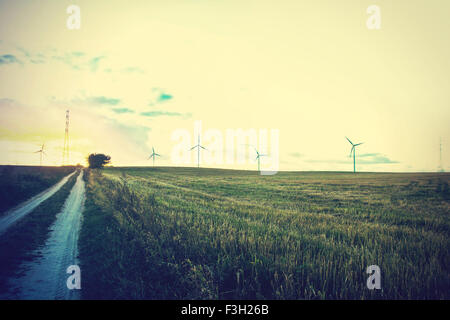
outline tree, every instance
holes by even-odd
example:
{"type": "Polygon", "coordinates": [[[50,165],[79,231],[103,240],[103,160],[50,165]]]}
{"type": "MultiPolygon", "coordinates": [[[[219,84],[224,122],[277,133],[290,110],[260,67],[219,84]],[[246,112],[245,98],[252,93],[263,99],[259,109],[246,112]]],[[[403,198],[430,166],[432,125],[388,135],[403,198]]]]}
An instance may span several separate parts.
{"type": "Polygon", "coordinates": [[[109,163],[110,163],[111,157],[103,154],[90,154],[88,157],[89,168],[103,168],[103,166],[109,163]]]}

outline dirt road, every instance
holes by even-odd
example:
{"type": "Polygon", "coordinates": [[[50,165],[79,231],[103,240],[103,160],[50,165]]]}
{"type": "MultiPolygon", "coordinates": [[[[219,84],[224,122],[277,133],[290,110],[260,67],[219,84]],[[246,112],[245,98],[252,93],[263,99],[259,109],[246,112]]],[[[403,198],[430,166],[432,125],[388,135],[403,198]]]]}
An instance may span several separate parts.
{"type": "Polygon", "coordinates": [[[79,299],[80,290],[68,290],[66,282],[70,274],[65,273],[69,265],[78,265],[78,241],[85,196],[85,184],[83,178],[83,171],[81,171],[74,186],[65,202],[63,209],[57,216],[55,222],[50,228],[50,233],[44,247],[39,250],[39,256],[33,260],[28,262],[24,262],[19,268],[20,276],[9,281],[11,290],[6,299],[37,299],[42,300],[67,299],[79,299]]]}
{"type": "Polygon", "coordinates": [[[9,210],[0,219],[0,235],[6,231],[9,227],[32,211],[43,202],[55,194],[68,180],[76,171],[75,171],[65,177],[60,181],[58,183],[47,189],[30,199],[9,210]]]}

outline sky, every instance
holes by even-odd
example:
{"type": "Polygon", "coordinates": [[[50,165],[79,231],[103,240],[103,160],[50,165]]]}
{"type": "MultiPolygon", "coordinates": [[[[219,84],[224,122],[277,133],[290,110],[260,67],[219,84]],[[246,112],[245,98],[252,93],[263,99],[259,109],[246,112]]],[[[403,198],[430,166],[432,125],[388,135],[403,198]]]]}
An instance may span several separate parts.
{"type": "MultiPolygon", "coordinates": [[[[156,159],[156,166],[197,165],[197,150],[188,151],[197,141],[199,132],[194,127],[201,122],[201,143],[207,150],[201,154],[214,154],[214,145],[226,147],[226,130],[278,130],[278,142],[270,139],[267,146],[258,139],[256,147],[266,154],[261,161],[271,162],[276,151],[280,170],[353,170],[353,160],[349,156],[351,146],[345,137],[356,143],[363,142],[356,150],[357,171],[417,172],[438,170],[440,165],[440,140],[442,144],[442,167],[450,172],[450,2],[446,0],[341,0],[269,0],[166,0],[28,1],[22,0],[0,1],[0,164],[39,165],[39,154],[35,153],[45,143],[44,165],[60,165],[62,161],[66,109],[70,112],[69,136],[71,164],[85,164],[89,153],[104,153],[110,155],[114,166],[138,166],[153,165],[149,158],[153,147],[161,156],[156,159]],[[380,7],[381,29],[369,29],[367,8],[372,5],[380,7]],[[66,24],[73,12],[66,12],[71,4],[80,7],[80,29],[69,29],[66,24]],[[174,149],[183,150],[190,160],[181,164],[174,161],[174,149]],[[208,130],[217,132],[223,141],[222,145],[206,134],[208,130]],[[187,132],[189,141],[177,140],[175,132],[187,132]]],[[[257,163],[249,142],[249,148],[232,152],[247,152],[247,162],[201,163],[205,167],[257,170],[257,163]]]]}

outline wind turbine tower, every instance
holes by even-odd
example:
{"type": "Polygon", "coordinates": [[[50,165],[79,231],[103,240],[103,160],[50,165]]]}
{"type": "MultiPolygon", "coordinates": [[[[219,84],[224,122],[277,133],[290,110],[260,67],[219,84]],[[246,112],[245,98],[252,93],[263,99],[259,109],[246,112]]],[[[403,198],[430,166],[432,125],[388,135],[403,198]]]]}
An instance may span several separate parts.
{"type": "Polygon", "coordinates": [[[44,148],[45,144],[43,143],[40,150],[39,150],[33,153],[40,153],[40,166],[42,166],[42,161],[43,155],[46,155],[45,151],[44,153],[44,148]]]}
{"type": "Polygon", "coordinates": [[[200,135],[198,135],[198,144],[190,149],[191,150],[195,149],[196,147],[198,152],[197,160],[198,158],[198,167],[199,169],[200,153],[200,148],[205,149],[203,150],[207,150],[207,149],[200,145],[200,135]]]}
{"type": "Polygon", "coordinates": [[[258,170],[260,173],[260,158],[264,156],[268,156],[265,154],[260,154],[256,148],[255,149],[255,150],[257,154],[256,160],[258,161],[258,170]]]}
{"type": "Polygon", "coordinates": [[[444,170],[442,160],[442,140],[440,137],[440,166],[439,170],[440,172],[444,172],[444,170]]]}
{"type": "Polygon", "coordinates": [[[69,110],[66,110],[66,114],[65,133],[64,141],[63,154],[63,159],[62,164],[64,165],[68,163],[69,161],[69,110]]]}
{"type": "Polygon", "coordinates": [[[153,147],[152,148],[152,153],[149,158],[149,159],[152,158],[153,158],[153,167],[155,163],[155,157],[157,156],[161,156],[157,153],[155,153],[155,151],[153,147]]]}
{"type": "Polygon", "coordinates": [[[346,138],[352,146],[351,151],[349,157],[351,157],[353,152],[353,160],[354,168],[354,172],[356,172],[356,159],[355,161],[356,155],[355,155],[356,153],[356,146],[358,146],[364,143],[353,144],[353,142],[351,142],[349,138],[346,137],[346,138]]]}

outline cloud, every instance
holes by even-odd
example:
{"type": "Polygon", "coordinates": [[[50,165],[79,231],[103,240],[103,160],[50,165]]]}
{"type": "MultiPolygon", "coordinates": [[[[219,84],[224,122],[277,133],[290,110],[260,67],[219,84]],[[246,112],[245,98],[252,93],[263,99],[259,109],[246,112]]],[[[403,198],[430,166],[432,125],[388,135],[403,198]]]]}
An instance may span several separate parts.
{"type": "Polygon", "coordinates": [[[380,154],[378,153],[368,153],[364,154],[360,154],[356,156],[359,158],[370,157],[378,156],[380,154]]]}
{"type": "Polygon", "coordinates": [[[347,161],[342,160],[326,159],[319,159],[321,160],[313,159],[308,159],[303,161],[310,163],[319,163],[336,164],[344,164],[349,162],[347,161]]]}
{"type": "MultiPolygon", "coordinates": [[[[138,67],[126,67],[128,68],[123,68],[121,71],[124,73],[137,73],[144,74],[145,72],[144,70],[138,67]]],[[[106,70],[105,71],[106,73],[106,70]]]]}
{"type": "MultiPolygon", "coordinates": [[[[396,161],[390,159],[386,156],[382,154],[378,153],[368,153],[366,154],[356,155],[358,165],[359,164],[391,164],[398,163],[400,162],[396,161]]],[[[320,160],[308,159],[304,161],[310,163],[316,163],[339,164],[343,164],[348,163],[349,160],[346,161],[342,160],[326,159],[320,160]]]]}
{"type": "Polygon", "coordinates": [[[14,106],[12,105],[18,104],[15,100],[7,98],[0,98],[0,108],[3,107],[10,106],[14,106]]]}
{"type": "Polygon", "coordinates": [[[150,111],[148,112],[141,112],[140,114],[143,116],[151,117],[164,116],[182,116],[182,114],[180,113],[175,112],[157,111],[150,111]]]}
{"type": "Polygon", "coordinates": [[[157,101],[158,102],[162,102],[172,99],[173,97],[172,95],[164,93],[161,93],[158,98],[157,101]]]}
{"type": "Polygon", "coordinates": [[[51,59],[57,61],[61,62],[65,64],[71,68],[75,70],[80,70],[83,68],[84,62],[80,60],[82,58],[84,54],[80,52],[71,52],[61,55],[55,55],[51,56],[51,59]]]}
{"type": "Polygon", "coordinates": [[[380,154],[374,154],[369,156],[368,155],[369,159],[368,160],[364,159],[359,160],[359,163],[362,164],[389,164],[398,163],[400,162],[391,160],[385,156],[380,154]]]}
{"type": "Polygon", "coordinates": [[[113,109],[112,110],[112,111],[119,114],[130,113],[134,113],[134,110],[133,110],[126,108],[115,108],[113,109]]]}
{"type": "Polygon", "coordinates": [[[292,157],[296,158],[300,158],[304,156],[303,154],[296,152],[288,154],[292,157]]]}
{"type": "Polygon", "coordinates": [[[161,116],[178,117],[184,117],[184,118],[192,116],[191,115],[191,113],[187,113],[185,114],[176,112],[158,111],[150,111],[146,112],[141,112],[140,115],[148,117],[157,117],[161,116]]]}
{"type": "MultiPolygon", "coordinates": [[[[70,51],[72,52],[67,52],[63,54],[58,54],[50,56],[52,60],[61,62],[65,64],[74,70],[84,70],[87,68],[94,73],[98,70],[100,61],[106,58],[105,56],[97,56],[90,59],[84,52],[80,51],[70,51]]],[[[36,58],[30,60],[30,62],[35,63],[36,58]]],[[[43,59],[44,55],[42,54],[38,54],[37,57],[41,56],[43,59]]],[[[27,57],[32,57],[29,52],[27,57]]],[[[41,63],[46,62],[41,58],[41,63]]],[[[27,52],[22,49],[22,52],[27,52]]]]}
{"type": "Polygon", "coordinates": [[[131,141],[133,141],[136,145],[141,147],[144,152],[148,152],[149,149],[146,145],[148,137],[148,134],[151,130],[151,128],[142,126],[130,125],[125,124],[121,123],[116,120],[112,119],[108,119],[108,121],[114,128],[116,130],[125,136],[131,141]]]}
{"type": "MultiPolygon", "coordinates": [[[[68,66],[72,69],[78,71],[87,70],[93,73],[95,73],[100,70],[106,73],[110,73],[115,72],[125,74],[146,74],[145,70],[137,66],[130,66],[126,67],[122,66],[112,67],[107,65],[100,69],[100,62],[107,59],[107,57],[103,55],[99,56],[90,56],[86,53],[82,51],[77,51],[59,52],[57,49],[53,48],[44,52],[34,53],[22,47],[15,47],[18,55],[8,54],[0,56],[0,64],[18,63],[21,64],[25,63],[40,64],[55,62],[60,62],[68,66]]],[[[160,101],[171,99],[172,96],[163,94],[160,99],[160,101]]]]}
{"type": "Polygon", "coordinates": [[[94,97],[88,98],[88,101],[95,104],[107,105],[111,105],[113,106],[117,105],[122,101],[119,99],[106,97],[104,96],[98,96],[94,97]]]}
{"type": "Polygon", "coordinates": [[[0,55],[0,65],[5,64],[10,64],[15,63],[22,64],[22,62],[16,58],[16,56],[10,54],[6,54],[4,55],[0,55]]]}
{"type": "Polygon", "coordinates": [[[157,88],[152,88],[152,96],[150,101],[148,105],[150,106],[154,106],[156,104],[168,101],[172,99],[173,99],[173,95],[171,94],[166,93],[163,89],[157,88]]]}
{"type": "Polygon", "coordinates": [[[96,72],[98,68],[100,60],[106,58],[103,56],[100,56],[93,58],[89,61],[88,66],[89,64],[90,69],[92,72],[96,72]]]}
{"type": "MultiPolygon", "coordinates": [[[[50,102],[56,105],[60,105],[60,106],[64,105],[97,107],[108,106],[112,107],[117,106],[122,103],[122,100],[118,98],[103,96],[91,96],[85,97],[87,96],[75,97],[69,100],[63,99],[59,99],[54,96],[49,97],[50,102]]],[[[119,110],[118,113],[119,113],[124,110],[119,110]]],[[[115,109],[120,109],[119,107],[115,109]]]]}

